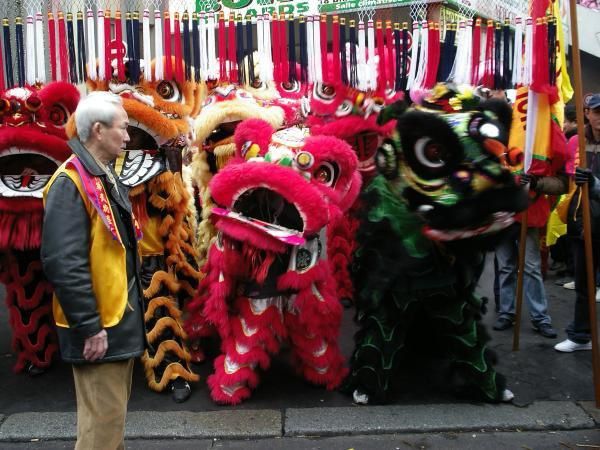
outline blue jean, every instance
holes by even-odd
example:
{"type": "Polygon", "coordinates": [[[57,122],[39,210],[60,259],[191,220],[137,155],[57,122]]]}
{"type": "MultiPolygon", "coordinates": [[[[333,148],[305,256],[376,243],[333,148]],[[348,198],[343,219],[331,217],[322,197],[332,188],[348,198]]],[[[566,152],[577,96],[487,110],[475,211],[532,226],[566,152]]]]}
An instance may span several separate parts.
{"type": "MultiPolygon", "coordinates": [[[[531,321],[534,325],[551,324],[551,319],[547,311],[547,303],[541,270],[541,257],[539,243],[539,228],[527,228],[523,286],[523,295],[528,307],[531,321]]],[[[496,247],[496,256],[499,268],[498,272],[500,293],[500,300],[499,317],[511,320],[514,316],[517,281],[520,223],[515,223],[510,228],[508,236],[496,247]]]]}

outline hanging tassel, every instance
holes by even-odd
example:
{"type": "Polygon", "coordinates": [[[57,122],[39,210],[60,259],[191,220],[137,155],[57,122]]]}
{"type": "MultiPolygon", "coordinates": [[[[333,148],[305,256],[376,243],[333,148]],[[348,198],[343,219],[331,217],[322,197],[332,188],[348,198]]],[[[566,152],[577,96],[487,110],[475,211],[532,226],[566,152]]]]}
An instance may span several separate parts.
{"type": "Polygon", "coordinates": [[[170,14],[168,11],[164,11],[163,18],[164,40],[164,45],[163,49],[164,53],[164,79],[169,81],[173,80],[172,54],[171,49],[171,44],[172,38],[171,33],[170,14]]]}
{"type": "Polygon", "coordinates": [[[461,64],[460,68],[458,82],[462,84],[468,84],[468,85],[472,83],[471,74],[472,76],[472,58],[473,22],[470,18],[466,23],[464,40],[460,44],[464,46],[464,53],[461,60],[461,64]]]}
{"type": "Polygon", "coordinates": [[[533,37],[534,42],[533,55],[533,74],[532,78],[531,89],[536,92],[546,92],[549,85],[549,72],[548,49],[548,43],[547,28],[543,18],[537,18],[536,21],[533,37]]]}
{"type": "Polygon", "coordinates": [[[254,85],[256,78],[255,70],[254,65],[254,56],[253,54],[255,49],[253,42],[253,29],[251,17],[247,15],[245,24],[246,28],[246,42],[245,53],[247,62],[248,70],[248,77],[247,81],[250,86],[254,85]]]}
{"type": "Polygon", "coordinates": [[[185,67],[185,78],[188,82],[192,80],[192,61],[190,35],[190,30],[189,25],[190,19],[189,15],[187,11],[185,11],[182,16],[183,28],[183,47],[185,67]]]}
{"type": "Polygon", "coordinates": [[[481,76],[480,70],[481,48],[481,19],[477,18],[475,22],[472,39],[473,45],[472,44],[471,73],[471,82],[475,85],[479,85],[481,76]]]}
{"type": "MultiPolygon", "coordinates": [[[[321,75],[322,80],[327,83],[329,80],[330,75],[328,58],[327,45],[328,41],[327,36],[327,14],[321,14],[320,19],[320,27],[319,31],[320,37],[320,53],[321,75]]],[[[356,68],[356,63],[354,67],[356,68]]]]}
{"type": "Polygon", "coordinates": [[[455,48],[455,36],[456,38],[455,23],[446,23],[446,30],[443,47],[441,53],[441,60],[438,77],[439,80],[446,80],[448,77],[454,60],[452,56],[454,55],[453,50],[455,48]]]}
{"type": "MultiPolygon", "coordinates": [[[[439,25],[438,23],[430,23],[429,36],[429,45],[428,64],[426,72],[425,84],[424,87],[428,89],[432,88],[435,85],[439,66],[440,52],[439,25]]],[[[468,31],[470,34],[471,30],[469,27],[468,31]]],[[[468,73],[469,69],[465,72],[468,73]]]]}
{"type": "Polygon", "coordinates": [[[165,79],[164,72],[164,66],[165,68],[164,59],[163,44],[165,41],[163,34],[161,12],[158,10],[154,10],[154,39],[155,59],[153,80],[156,81],[165,79]]]}
{"type": "Polygon", "coordinates": [[[26,16],[26,50],[25,54],[26,58],[25,71],[25,82],[29,85],[34,85],[36,82],[36,71],[35,44],[34,25],[33,16],[26,16]]]}
{"type": "MultiPolygon", "coordinates": [[[[115,15],[115,22],[114,20],[115,29],[116,53],[114,56],[116,59],[116,67],[117,79],[121,82],[126,82],[125,70],[125,66],[124,62],[125,54],[121,48],[122,43],[123,45],[122,24],[122,16],[120,10],[116,10],[115,15]]],[[[109,64],[112,64],[112,58],[109,59],[109,64]]],[[[111,78],[115,73],[111,71],[111,78]]],[[[113,70],[112,65],[110,70],[113,70]]],[[[148,43],[148,49],[150,46],[148,43]]]]}
{"type": "Polygon", "coordinates": [[[512,76],[512,86],[517,89],[522,83],[522,75],[523,69],[522,65],[523,59],[523,26],[522,19],[518,16],[515,20],[515,29],[513,51],[512,76]]]}
{"type": "Polygon", "coordinates": [[[530,86],[532,82],[533,70],[533,26],[533,21],[531,17],[526,18],[525,33],[525,53],[523,67],[522,82],[524,86],[530,86]]]}
{"type": "Polygon", "coordinates": [[[105,51],[104,49],[105,63],[104,62],[105,73],[104,78],[107,80],[111,80],[112,76],[111,56],[110,52],[111,34],[111,10],[106,8],[104,15],[104,43],[105,51]]]}
{"type": "Polygon", "coordinates": [[[369,82],[368,89],[375,90],[377,86],[378,70],[377,61],[375,55],[375,47],[376,43],[375,36],[375,29],[373,20],[368,20],[367,25],[367,36],[368,58],[367,63],[369,71],[369,82]]]}
{"type": "Polygon", "coordinates": [[[288,40],[286,34],[286,23],[285,16],[283,13],[279,18],[279,20],[275,22],[278,23],[280,44],[279,46],[280,54],[279,59],[281,66],[282,82],[289,81],[289,75],[288,52],[288,40]]]}
{"type": "Polygon", "coordinates": [[[133,60],[134,62],[134,49],[133,36],[132,19],[131,12],[127,11],[125,15],[125,20],[126,38],[127,46],[128,68],[128,75],[130,80],[133,81],[134,75],[135,70],[133,60]]]}
{"type": "Polygon", "coordinates": [[[199,37],[198,14],[194,11],[192,14],[192,28],[191,32],[192,40],[192,56],[194,75],[193,79],[197,84],[200,80],[200,56],[199,37]]]}
{"type": "Polygon", "coordinates": [[[556,65],[557,55],[556,50],[557,46],[556,37],[556,30],[557,28],[556,17],[552,16],[548,18],[547,33],[548,31],[548,49],[549,71],[549,82],[551,86],[556,86],[556,65]]]}
{"type": "MultiPolygon", "coordinates": [[[[266,49],[272,56],[273,66],[273,77],[276,83],[282,83],[284,78],[282,70],[281,52],[281,48],[284,43],[280,37],[280,30],[278,17],[277,13],[273,13],[273,19],[270,23],[271,35],[273,45],[271,50],[268,46],[266,49]]],[[[265,19],[268,19],[268,14],[265,14],[265,19]]]]}
{"type": "MultiPolygon", "coordinates": [[[[96,36],[94,28],[94,14],[92,10],[88,9],[86,14],[87,20],[87,50],[88,48],[87,57],[87,77],[93,80],[97,80],[96,52],[95,36],[96,36]]],[[[51,39],[54,34],[51,32],[49,34],[51,39]]],[[[54,78],[55,73],[53,67],[53,80],[54,78]]],[[[51,49],[52,47],[52,40],[51,42],[51,49]]]]}
{"type": "Polygon", "coordinates": [[[228,46],[227,50],[228,54],[229,74],[230,82],[234,83],[238,83],[237,55],[236,42],[236,28],[234,15],[231,12],[228,18],[228,46]]]}
{"type": "Polygon", "coordinates": [[[226,38],[225,19],[224,12],[220,11],[218,17],[218,50],[219,72],[219,79],[223,81],[228,79],[226,47],[227,43],[226,38]]]}
{"type": "Polygon", "coordinates": [[[494,27],[493,20],[488,20],[487,24],[486,33],[485,63],[484,69],[484,73],[482,82],[483,86],[492,89],[494,80],[493,78],[494,74],[494,27]]]}
{"type": "Polygon", "coordinates": [[[512,58],[510,52],[511,48],[510,47],[511,42],[510,35],[510,20],[505,18],[503,29],[502,27],[503,41],[502,48],[503,52],[502,63],[503,61],[502,76],[502,82],[501,89],[508,89],[512,88],[511,83],[512,75],[511,68],[512,58]]]}
{"type": "Polygon", "coordinates": [[[216,58],[216,48],[215,35],[216,21],[214,13],[209,13],[208,18],[208,23],[207,27],[208,37],[207,41],[208,51],[208,73],[209,79],[213,80],[217,80],[219,75],[218,73],[218,62],[216,58]]]}
{"type": "Polygon", "coordinates": [[[308,83],[315,83],[315,59],[313,54],[314,50],[314,38],[313,15],[306,16],[306,32],[307,54],[307,67],[308,83]]]}
{"type": "Polygon", "coordinates": [[[356,53],[357,45],[357,41],[355,21],[350,19],[349,24],[349,39],[350,61],[350,85],[354,88],[358,87],[357,64],[357,57],[356,53]]]}
{"type": "Polygon", "coordinates": [[[4,51],[6,67],[6,87],[10,89],[14,87],[12,55],[10,32],[9,22],[8,18],[3,18],[2,22],[3,26],[4,46],[4,51]]]}
{"type": "MultiPolygon", "coordinates": [[[[152,75],[151,64],[152,58],[151,54],[150,33],[150,12],[148,9],[144,9],[142,19],[142,28],[143,50],[143,54],[144,68],[143,76],[144,80],[148,82],[152,81],[152,75]]],[[[117,29],[118,27],[118,23],[116,23],[117,29]]],[[[117,10],[117,14],[119,13],[117,10]]]]}
{"type": "Polygon", "coordinates": [[[385,45],[387,49],[386,61],[387,77],[388,87],[393,89],[395,85],[395,65],[394,48],[393,37],[392,22],[388,20],[385,23],[385,45]]]}
{"type": "Polygon", "coordinates": [[[290,15],[288,21],[288,40],[289,49],[288,53],[289,59],[289,71],[288,78],[290,82],[296,82],[298,77],[296,63],[296,42],[295,21],[292,15],[290,15]]]}
{"type": "Polygon", "coordinates": [[[173,36],[174,44],[175,68],[175,78],[178,83],[182,86],[184,79],[183,61],[182,48],[181,35],[180,18],[179,13],[175,11],[174,16],[174,25],[173,23],[174,31],[174,38],[173,36]]]}
{"type": "Polygon", "coordinates": [[[502,82],[502,70],[503,66],[502,57],[502,31],[501,26],[499,22],[495,23],[494,43],[495,41],[494,62],[494,68],[493,72],[494,76],[494,89],[500,89],[502,82]]]}
{"type": "Polygon", "coordinates": [[[0,41],[0,92],[2,92],[7,88],[4,75],[3,48],[1,38],[0,41]]]}
{"type": "Polygon", "coordinates": [[[419,55],[417,72],[415,76],[415,79],[410,92],[413,100],[417,98],[418,92],[422,89],[424,85],[425,73],[428,62],[428,53],[429,49],[428,38],[429,31],[427,22],[423,21],[421,26],[420,39],[421,42],[419,55]]]}
{"type": "Polygon", "coordinates": [[[300,16],[299,21],[299,34],[300,56],[300,79],[302,83],[308,82],[308,52],[306,39],[307,35],[307,27],[306,20],[304,16],[300,16]]]}
{"type": "Polygon", "coordinates": [[[246,84],[247,78],[247,72],[244,63],[244,30],[242,20],[240,15],[236,19],[236,41],[237,57],[238,73],[239,83],[242,85],[246,84]]]}
{"type": "Polygon", "coordinates": [[[332,78],[331,82],[335,84],[341,82],[341,76],[340,57],[337,55],[340,55],[340,27],[339,16],[334,15],[332,25],[332,78]]]}
{"type": "Polygon", "coordinates": [[[313,49],[314,63],[314,70],[315,80],[318,82],[323,82],[322,56],[321,49],[321,39],[319,21],[319,16],[315,15],[313,18],[313,41],[314,45],[313,49]]]}
{"type": "Polygon", "coordinates": [[[394,39],[395,65],[395,77],[394,89],[397,93],[402,90],[402,55],[401,34],[400,23],[394,23],[394,39]]]}
{"type": "MultiPolygon", "coordinates": [[[[97,12],[97,24],[96,28],[98,49],[98,80],[104,80],[106,75],[105,62],[105,53],[106,45],[105,47],[104,26],[104,12],[100,8],[97,12]]],[[[59,21],[59,28],[60,26],[60,19],[59,21]]],[[[61,61],[61,67],[62,65],[62,59],[61,61]]],[[[62,38],[60,41],[62,42],[62,38]]],[[[62,66],[61,69],[62,72],[62,66]]]]}
{"type": "Polygon", "coordinates": [[[59,11],[58,16],[59,45],[60,67],[60,80],[69,82],[69,63],[68,48],[66,44],[68,42],[67,40],[64,14],[59,11]]]}
{"type": "Polygon", "coordinates": [[[132,14],[132,34],[134,50],[134,63],[135,73],[133,79],[134,84],[139,83],[141,75],[141,44],[140,33],[139,12],[135,10],[132,14]]]}
{"type": "Polygon", "coordinates": [[[421,44],[421,34],[419,26],[419,22],[415,21],[412,26],[413,27],[412,34],[412,41],[410,63],[409,73],[407,79],[406,90],[412,89],[415,79],[417,71],[417,67],[419,58],[419,51],[421,44]]]}
{"type": "Polygon", "coordinates": [[[78,83],[77,72],[77,65],[75,49],[75,41],[73,23],[73,18],[72,13],[68,12],[67,15],[67,28],[68,44],[69,66],[69,72],[70,82],[74,84],[78,83]]]}
{"type": "Polygon", "coordinates": [[[208,78],[208,53],[207,42],[206,19],[204,13],[200,13],[199,18],[199,28],[200,62],[201,80],[205,82],[208,78]]]}
{"type": "MultiPolygon", "coordinates": [[[[78,57],[78,82],[85,82],[87,78],[85,67],[87,61],[86,50],[86,44],[84,28],[84,24],[83,15],[82,11],[77,11],[77,35],[78,57]]],[[[42,47],[43,49],[43,42],[42,47]]]]}
{"type": "Polygon", "coordinates": [[[347,69],[348,69],[346,48],[346,31],[345,18],[340,18],[340,58],[341,80],[345,85],[349,85],[349,79],[347,69]]]}
{"type": "Polygon", "coordinates": [[[51,81],[57,81],[57,68],[56,45],[56,31],[55,20],[52,12],[48,12],[48,29],[50,58],[51,74],[51,81]]]}
{"type": "Polygon", "coordinates": [[[35,58],[37,61],[37,66],[36,75],[35,79],[37,83],[46,83],[45,57],[45,53],[47,50],[44,46],[43,18],[42,14],[38,12],[35,19],[35,46],[34,50],[35,54],[35,58]]]}
{"type": "Polygon", "coordinates": [[[264,23],[263,18],[260,14],[256,19],[257,37],[257,51],[259,62],[259,72],[258,76],[261,80],[265,81],[266,71],[265,49],[264,38],[264,23]]]}
{"type": "Polygon", "coordinates": [[[407,88],[408,73],[409,67],[409,57],[408,53],[409,45],[409,35],[408,26],[407,22],[403,22],[402,27],[402,67],[401,71],[402,75],[401,86],[401,90],[406,90],[407,88]]]}
{"type": "MultiPolygon", "coordinates": [[[[264,33],[264,40],[263,38],[265,49],[264,47],[265,58],[266,64],[265,81],[270,82],[274,81],[274,65],[271,50],[273,46],[273,42],[271,36],[271,19],[269,15],[265,13],[263,21],[264,25],[263,31],[264,33]]],[[[278,44],[279,45],[283,44],[280,41],[278,44]]]]}
{"type": "Polygon", "coordinates": [[[366,91],[368,88],[368,83],[367,78],[368,72],[368,68],[366,64],[366,35],[365,24],[363,20],[359,20],[358,25],[358,41],[357,64],[357,68],[358,86],[361,91],[366,91]]]}

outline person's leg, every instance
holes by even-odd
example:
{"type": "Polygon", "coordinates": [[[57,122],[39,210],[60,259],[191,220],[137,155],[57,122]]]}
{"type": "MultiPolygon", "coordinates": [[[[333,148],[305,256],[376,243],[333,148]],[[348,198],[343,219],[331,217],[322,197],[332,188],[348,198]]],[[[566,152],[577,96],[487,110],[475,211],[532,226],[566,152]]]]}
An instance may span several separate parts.
{"type": "Polygon", "coordinates": [[[515,235],[511,231],[510,235],[499,244],[496,249],[496,256],[498,263],[499,294],[500,298],[499,313],[499,319],[503,319],[512,320],[514,316],[514,303],[516,283],[517,244],[515,240],[515,235]]]}
{"type": "MultiPolygon", "coordinates": [[[[582,239],[573,239],[574,243],[575,286],[576,297],[574,309],[574,315],[573,320],[567,329],[568,339],[581,345],[590,341],[589,307],[587,291],[587,270],[584,243],[582,239]]],[[[594,264],[594,273],[597,266],[598,257],[597,256],[599,245],[595,242],[593,246],[594,264]]]]}
{"type": "Polygon", "coordinates": [[[534,326],[545,324],[551,324],[551,320],[547,310],[547,302],[541,270],[541,257],[539,245],[539,229],[535,228],[529,228],[527,232],[524,271],[523,295],[527,302],[529,308],[530,318],[534,326]]]}
{"type": "Polygon", "coordinates": [[[133,359],[122,361],[92,364],[73,365],[73,370],[77,402],[77,435],[76,450],[114,450],[124,448],[124,436],[127,405],[131,389],[131,384],[133,365],[133,359]]]}

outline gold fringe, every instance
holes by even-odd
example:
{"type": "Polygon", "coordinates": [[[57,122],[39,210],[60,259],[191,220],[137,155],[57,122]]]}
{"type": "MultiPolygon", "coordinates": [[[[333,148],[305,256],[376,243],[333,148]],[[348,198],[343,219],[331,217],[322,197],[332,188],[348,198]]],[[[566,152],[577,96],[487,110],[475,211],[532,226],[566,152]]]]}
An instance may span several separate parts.
{"type": "Polygon", "coordinates": [[[144,290],[143,294],[147,298],[151,298],[158,293],[164,283],[170,292],[175,293],[179,292],[179,283],[176,279],[173,274],[161,270],[154,273],[150,284],[148,288],[144,290]]]}
{"type": "Polygon", "coordinates": [[[156,378],[152,368],[146,368],[145,372],[149,387],[156,392],[162,392],[167,386],[169,382],[179,377],[189,382],[196,382],[200,380],[199,375],[194,374],[178,363],[171,363],[164,371],[160,381],[156,383],[156,378]]]}
{"type": "Polygon", "coordinates": [[[166,316],[160,318],[156,323],[152,330],[147,332],[147,339],[150,344],[154,343],[159,336],[166,328],[170,328],[174,333],[178,337],[184,340],[188,337],[185,332],[179,323],[175,319],[171,317],[166,316]]]}
{"type": "Polygon", "coordinates": [[[151,320],[156,309],[163,306],[167,308],[169,315],[177,320],[180,320],[182,314],[177,305],[174,299],[167,297],[157,297],[152,299],[149,303],[144,316],[144,319],[146,323],[151,320]]]}

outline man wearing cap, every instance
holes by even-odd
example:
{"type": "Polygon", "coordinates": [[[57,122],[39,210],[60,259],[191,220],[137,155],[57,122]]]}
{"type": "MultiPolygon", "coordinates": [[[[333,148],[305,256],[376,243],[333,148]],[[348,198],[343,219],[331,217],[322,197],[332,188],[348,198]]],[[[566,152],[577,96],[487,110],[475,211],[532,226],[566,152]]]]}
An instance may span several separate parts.
{"type": "MultiPolygon", "coordinates": [[[[583,237],[583,229],[580,197],[582,190],[578,188],[569,205],[567,232],[572,239],[575,270],[575,286],[576,298],[573,321],[569,324],[566,330],[568,338],[553,347],[560,352],[571,352],[581,350],[591,350],[590,322],[587,289],[587,278],[585,252],[583,237]]],[[[580,187],[587,183],[589,188],[589,195],[594,273],[596,273],[600,257],[600,115],[600,92],[584,97],[584,113],[588,122],[585,128],[586,169],[577,167],[575,171],[575,184],[580,187]]],[[[569,148],[573,149],[574,155],[578,146],[578,136],[574,135],[569,142],[569,148]]]]}

